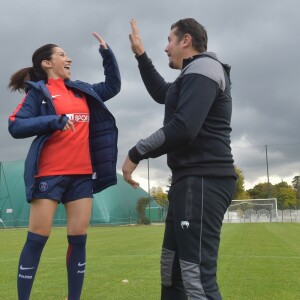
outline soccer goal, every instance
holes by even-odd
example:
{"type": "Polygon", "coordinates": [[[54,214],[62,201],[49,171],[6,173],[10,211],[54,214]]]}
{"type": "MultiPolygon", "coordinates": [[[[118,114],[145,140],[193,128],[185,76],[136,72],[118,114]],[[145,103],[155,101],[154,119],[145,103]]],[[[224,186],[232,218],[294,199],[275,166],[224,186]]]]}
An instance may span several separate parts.
{"type": "Polygon", "coordinates": [[[232,223],[249,222],[277,222],[278,218],[277,199],[275,198],[270,198],[266,199],[249,199],[233,200],[226,213],[224,217],[224,222],[232,223]]]}

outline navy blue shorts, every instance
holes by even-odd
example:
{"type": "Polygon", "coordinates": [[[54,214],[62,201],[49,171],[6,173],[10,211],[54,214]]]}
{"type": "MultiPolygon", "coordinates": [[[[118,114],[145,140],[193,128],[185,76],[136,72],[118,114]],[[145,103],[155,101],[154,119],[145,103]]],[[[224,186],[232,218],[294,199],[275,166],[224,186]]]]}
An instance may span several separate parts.
{"type": "Polygon", "coordinates": [[[92,179],[92,175],[58,175],[56,176],[43,176],[35,178],[35,188],[33,194],[33,199],[48,199],[55,200],[59,202],[64,204],[72,201],[84,198],[93,198],[92,179]]]}

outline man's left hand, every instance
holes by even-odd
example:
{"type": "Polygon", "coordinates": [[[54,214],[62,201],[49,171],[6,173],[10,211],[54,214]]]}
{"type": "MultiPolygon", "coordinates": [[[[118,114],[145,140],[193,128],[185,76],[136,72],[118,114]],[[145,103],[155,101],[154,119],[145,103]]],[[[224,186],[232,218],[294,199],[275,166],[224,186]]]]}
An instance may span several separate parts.
{"type": "Polygon", "coordinates": [[[139,183],[133,180],[132,178],[132,174],[135,169],[136,169],[137,165],[138,164],[134,164],[130,159],[129,156],[127,156],[123,164],[122,168],[123,176],[124,180],[134,188],[136,189],[139,187],[139,183]]]}

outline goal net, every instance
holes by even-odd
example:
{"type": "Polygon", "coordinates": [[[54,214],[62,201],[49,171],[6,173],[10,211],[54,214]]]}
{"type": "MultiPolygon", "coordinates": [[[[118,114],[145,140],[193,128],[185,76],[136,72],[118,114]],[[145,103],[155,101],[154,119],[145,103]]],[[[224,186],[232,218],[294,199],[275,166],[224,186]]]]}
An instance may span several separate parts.
{"type": "Polygon", "coordinates": [[[278,221],[278,217],[277,200],[276,198],[269,198],[267,199],[249,199],[233,200],[226,213],[224,217],[224,222],[234,223],[235,222],[274,222],[278,221]]]}

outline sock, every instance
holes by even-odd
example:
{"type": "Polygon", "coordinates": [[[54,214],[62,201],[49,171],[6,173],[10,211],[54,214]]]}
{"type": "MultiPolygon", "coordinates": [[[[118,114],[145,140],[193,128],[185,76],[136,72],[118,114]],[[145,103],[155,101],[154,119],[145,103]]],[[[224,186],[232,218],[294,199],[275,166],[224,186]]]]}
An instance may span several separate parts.
{"type": "Polygon", "coordinates": [[[28,232],[26,241],[20,256],[17,281],[18,293],[19,300],[27,300],[29,299],[33,283],[38,266],[43,249],[47,241],[48,237],[37,234],[30,232],[28,232]]]}
{"type": "Polygon", "coordinates": [[[68,235],[68,243],[69,243],[66,260],[67,269],[68,277],[68,300],[79,300],[81,293],[84,279],[86,260],[86,243],[87,235],[82,235],[74,236],[68,235]]]}

